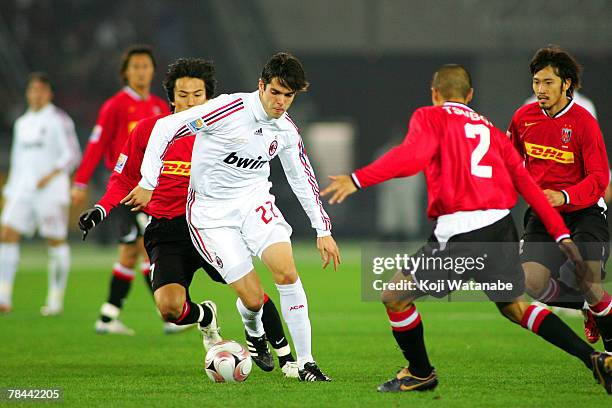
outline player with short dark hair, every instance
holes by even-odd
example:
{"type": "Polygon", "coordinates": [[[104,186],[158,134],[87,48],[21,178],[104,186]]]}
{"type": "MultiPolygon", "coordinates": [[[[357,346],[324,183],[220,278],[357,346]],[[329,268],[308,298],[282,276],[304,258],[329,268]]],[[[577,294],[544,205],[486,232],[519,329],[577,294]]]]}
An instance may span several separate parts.
{"type": "Polygon", "coordinates": [[[308,302],[293,259],[290,236],[292,231],[275,203],[275,198],[270,192],[269,161],[279,156],[289,183],[317,233],[317,246],[326,267],[332,260],[335,268],[339,262],[339,252],[331,233],[331,223],[320,201],[318,185],[297,128],[286,112],[296,96],[306,85],[304,71],[298,58],[285,53],[278,53],[269,60],[262,73],[268,83],[260,79],[257,91],[249,93],[224,94],[207,103],[159,120],[149,141],[141,170],[143,177],[139,184],[123,201],[137,210],[147,205],[157,186],[168,146],[188,134],[197,134],[194,146],[187,214],[192,241],[200,253],[238,294],[237,307],[242,317],[251,354],[256,353],[259,363],[270,363],[261,317],[264,293],[253,265],[252,256],[258,256],[272,273],[280,295],[281,309],[293,341],[299,366],[299,378],[303,381],[330,381],[329,377],[322,372],[312,356],[310,320],[308,316],[308,302]]]}
{"type": "Polygon", "coordinates": [[[474,95],[467,70],[460,65],[446,65],[434,73],[431,90],[433,106],[418,108],[412,116],[405,141],[371,164],[355,171],[352,175],[331,176],[332,184],[322,191],[322,196],[332,195],[329,203],[342,202],[349,194],[392,178],[410,176],[424,170],[426,177],[429,197],[428,216],[437,222],[428,243],[413,256],[436,260],[478,258],[484,259],[484,268],[465,271],[441,269],[428,269],[423,265],[397,272],[391,282],[405,286],[407,290],[385,290],[382,295],[394,336],[409,365],[399,371],[395,377],[377,388],[382,392],[419,391],[436,388],[439,378],[429,360],[424,342],[423,325],[414,301],[425,294],[440,297],[450,292],[450,281],[463,282],[473,279],[478,283],[490,285],[485,292],[506,318],[537,334],[547,341],[580,359],[593,373],[608,393],[612,393],[612,355],[596,352],[555,315],[546,309],[526,303],[523,296],[525,278],[520,263],[517,233],[509,210],[517,203],[517,189],[540,216],[548,232],[582,271],[584,266],[578,250],[569,237],[569,232],[558,213],[549,205],[545,197],[523,166],[523,162],[506,136],[484,117],[467,106],[474,95]],[[449,283],[443,290],[434,291],[429,287],[419,286],[419,282],[445,280],[449,283]],[[489,284],[497,281],[512,285],[500,291],[489,284]],[[483,243],[495,243],[486,247],[487,257],[483,257],[483,243]]]}
{"type": "MultiPolygon", "coordinates": [[[[144,212],[150,215],[150,221],[145,231],[144,242],[152,264],[151,282],[157,307],[164,320],[182,326],[199,323],[206,351],[213,344],[221,340],[216,320],[216,305],[211,301],[195,304],[189,297],[189,288],[195,272],[200,268],[204,269],[214,281],[225,283],[214,268],[199,255],[191,241],[185,215],[192,152],[195,134],[181,138],[171,145],[165,157],[164,164],[158,187],[144,212]]],[[[152,130],[157,120],[167,115],[162,115],[140,121],[120,153],[121,164],[115,168],[105,194],[94,207],[83,213],[80,218],[79,226],[86,233],[102,221],[109,212],[139,183],[142,159],[152,130]]],[[[163,83],[173,112],[181,112],[194,106],[203,104],[214,97],[216,82],[213,63],[197,58],[180,58],[169,66],[163,83]]],[[[269,339],[278,357],[281,369],[286,377],[297,377],[297,367],[283,329],[279,314],[272,300],[266,294],[263,309],[262,321],[269,339]]]]}
{"type": "Polygon", "coordinates": [[[262,70],[260,79],[264,86],[269,85],[276,78],[282,86],[295,92],[306,92],[309,86],[309,82],[305,78],[305,74],[301,62],[289,53],[282,52],[277,54],[269,60],[262,70]]]}
{"type": "Polygon", "coordinates": [[[120,71],[119,72],[121,77],[124,84],[129,85],[132,80],[129,76],[127,71],[131,69],[130,64],[132,61],[132,57],[137,56],[146,56],[150,61],[151,65],[152,63],[153,72],[156,68],[156,62],[152,48],[149,45],[139,44],[128,47],[123,53],[121,57],[120,71]]]}
{"type": "Polygon", "coordinates": [[[588,267],[586,276],[575,274],[580,292],[575,291],[559,280],[559,271],[565,260],[555,251],[549,250],[550,240],[539,217],[529,208],[526,213],[523,250],[521,257],[526,275],[527,292],[546,304],[582,309],[583,299],[589,304],[585,329],[588,339],[594,343],[599,336],[593,335],[598,327],[602,334],[605,349],[612,352],[612,300],[601,284],[604,263],[609,253],[609,234],[604,197],[609,181],[608,159],[602,134],[596,119],[585,109],[573,101],[573,93],[580,88],[580,66],[570,54],[555,45],[537,50],[529,66],[532,77],[532,89],[538,101],[519,108],[515,113],[509,126],[508,133],[521,156],[525,159],[525,167],[569,227],[573,239],[579,247],[588,267]]]}
{"type": "Polygon", "coordinates": [[[52,103],[53,96],[52,85],[47,75],[41,72],[33,72],[29,76],[25,91],[28,110],[15,121],[8,177],[3,193],[5,202],[0,221],[0,314],[10,312],[12,308],[12,296],[14,280],[20,257],[19,243],[23,235],[30,236],[37,232],[47,241],[49,258],[48,269],[48,293],[46,302],[40,311],[45,317],[62,313],[65,290],[70,268],[70,249],[67,241],[68,225],[70,174],[76,166],[80,157],[80,150],[73,121],[66,113],[52,103]]]}
{"type": "MultiPolygon", "coordinates": [[[[170,113],[164,100],[150,93],[150,87],[154,76],[155,62],[151,48],[147,46],[135,46],[130,48],[123,54],[120,66],[121,77],[126,86],[105,102],[101,108],[80,165],[75,175],[71,193],[74,206],[78,206],[83,204],[87,196],[87,186],[99,162],[103,157],[105,167],[111,172],[115,166],[121,150],[129,134],[140,120],[161,114],[170,113]]],[[[101,308],[99,318],[94,325],[97,333],[133,334],[133,330],[125,326],[119,319],[121,309],[131,287],[139,254],[143,255],[141,269],[148,287],[150,267],[143,244],[142,237],[147,215],[131,213],[125,206],[119,206],[112,212],[119,236],[119,258],[113,267],[108,298],[101,308]]],[[[163,328],[169,333],[176,331],[177,327],[167,323],[163,328]]]]}

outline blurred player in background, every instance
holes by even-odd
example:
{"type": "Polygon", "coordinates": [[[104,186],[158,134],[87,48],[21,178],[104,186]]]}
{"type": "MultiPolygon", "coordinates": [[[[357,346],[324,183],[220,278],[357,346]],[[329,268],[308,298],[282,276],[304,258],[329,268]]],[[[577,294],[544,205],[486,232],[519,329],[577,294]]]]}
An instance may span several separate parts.
{"type": "Polygon", "coordinates": [[[15,122],[8,180],[4,190],[5,203],[1,218],[0,239],[0,313],[10,312],[12,307],[12,294],[14,279],[20,258],[19,243],[22,235],[32,236],[36,229],[47,242],[49,258],[48,269],[48,291],[46,303],[40,310],[44,316],[62,313],[64,296],[70,267],[70,251],[67,241],[70,194],[70,175],[80,160],[80,150],[73,122],[67,114],[52,103],[53,91],[49,78],[44,73],[31,73],[27,84],[26,95],[28,110],[15,122]]]}
{"type": "Polygon", "coordinates": [[[582,309],[583,299],[588,303],[585,333],[589,341],[596,342],[602,332],[605,349],[612,352],[612,297],[600,284],[604,274],[603,265],[609,253],[609,233],[607,219],[607,208],[604,198],[609,182],[609,164],[603,137],[597,121],[588,111],[572,99],[573,92],[580,87],[581,68],[571,55],[556,46],[538,50],[530,63],[533,91],[538,101],[519,108],[513,116],[508,132],[517,150],[525,160],[525,167],[543,191],[551,205],[557,209],[570,229],[573,238],[579,246],[588,266],[586,275],[574,274],[580,291],[578,292],[560,280],[560,270],[566,259],[548,249],[550,238],[545,232],[541,220],[529,208],[525,216],[525,229],[521,256],[526,275],[527,292],[545,304],[582,309]]]}
{"type": "MultiPolygon", "coordinates": [[[[206,350],[221,339],[217,325],[216,306],[211,300],[199,304],[192,302],[189,293],[189,287],[196,271],[201,267],[217,282],[224,282],[215,269],[201,257],[191,242],[185,214],[193,145],[196,134],[191,134],[178,140],[168,148],[158,186],[144,211],[152,217],[144,233],[144,243],[151,260],[151,278],[156,304],[164,320],[179,325],[199,324],[206,350]]],[[[119,162],[112,173],[106,192],[96,205],[81,215],[79,226],[85,232],[99,224],[139,182],[141,164],[150,135],[157,120],[167,115],[159,115],[139,122],[121,151],[119,162]]],[[[214,97],[216,84],[213,64],[200,59],[182,58],[169,66],[163,83],[174,114],[202,104],[214,97]]],[[[293,358],[278,312],[272,300],[265,296],[262,319],[265,331],[279,359],[279,366],[287,377],[298,377],[297,365],[293,358]]]]}
{"type": "Polygon", "coordinates": [[[569,238],[569,232],[558,213],[549,205],[544,195],[524,168],[522,160],[507,137],[485,118],[467,106],[473,95],[469,73],[460,65],[446,65],[434,74],[431,87],[433,107],[421,107],[412,116],[404,142],[373,163],[356,171],[351,175],[331,176],[332,184],[323,190],[322,196],[333,194],[329,203],[340,202],[359,189],[369,187],[393,178],[410,176],[425,170],[429,197],[428,215],[437,222],[429,241],[413,258],[447,259],[460,257],[474,260],[483,255],[482,243],[496,243],[487,247],[486,267],[464,272],[423,267],[400,270],[391,282],[404,284],[407,290],[385,290],[382,295],[394,336],[409,365],[399,371],[395,377],[377,388],[382,392],[420,391],[437,387],[438,377],[427,355],[421,318],[413,302],[424,294],[442,298],[452,290],[447,286],[437,292],[416,285],[412,290],[409,285],[425,281],[449,280],[485,282],[501,281],[513,284],[509,291],[491,290],[484,291],[504,316],[579,359],[589,368],[608,393],[612,393],[612,355],[596,352],[555,315],[546,309],[526,303],[524,298],[525,276],[520,264],[517,232],[509,210],[516,204],[519,191],[541,218],[548,232],[566,254],[582,269],[586,269],[577,248],[569,238]]]}
{"type": "MultiPolygon", "coordinates": [[[[132,130],[140,120],[161,114],[168,114],[169,110],[165,101],[149,92],[154,75],[155,61],[151,48],[144,46],[135,46],[128,49],[123,55],[120,73],[126,86],[105,102],[100,110],[96,124],[91,135],[80,165],[75,175],[71,193],[74,206],[83,205],[87,195],[87,186],[99,162],[103,157],[105,167],[111,172],[115,166],[121,150],[132,130]]],[[[144,249],[142,237],[147,217],[143,214],[135,214],[124,206],[118,206],[112,214],[119,231],[119,260],[113,267],[108,299],[101,307],[100,316],[94,325],[97,333],[133,334],[133,330],[125,326],[118,318],[122,307],[131,287],[139,254],[144,255],[141,267],[147,285],[150,289],[150,265],[144,249]]],[[[174,329],[173,325],[166,325],[165,330],[171,333],[174,329]]]]}
{"type": "Polygon", "coordinates": [[[317,366],[311,352],[311,327],[308,315],[308,302],[293,259],[290,235],[292,230],[275,204],[275,197],[270,194],[269,161],[278,155],[288,180],[317,233],[317,246],[326,267],[332,260],[335,268],[339,262],[339,252],[331,233],[331,223],[320,201],[318,185],[297,128],[286,112],[298,92],[306,90],[308,85],[301,62],[291,54],[279,53],[271,58],[263,69],[257,91],[250,93],[224,94],[205,104],[157,121],[146,150],[141,171],[143,176],[139,185],[122,201],[138,209],[146,206],[158,184],[168,146],[186,135],[197,133],[193,149],[187,216],[193,242],[200,253],[238,294],[237,306],[246,328],[247,343],[251,352],[256,352],[258,358],[268,355],[266,337],[261,319],[264,293],[253,265],[252,256],[258,256],[272,273],[280,296],[282,313],[293,340],[298,360],[300,381],[331,381],[317,366]]]}

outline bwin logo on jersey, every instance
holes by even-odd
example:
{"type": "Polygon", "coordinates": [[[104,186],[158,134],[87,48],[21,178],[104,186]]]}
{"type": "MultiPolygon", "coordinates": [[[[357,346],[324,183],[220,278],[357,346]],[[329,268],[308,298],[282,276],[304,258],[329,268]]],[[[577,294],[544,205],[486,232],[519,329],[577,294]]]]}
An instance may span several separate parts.
{"type": "Polygon", "coordinates": [[[236,155],[236,152],[232,152],[222,161],[230,165],[234,165],[237,167],[247,169],[259,169],[263,167],[267,161],[262,159],[259,155],[257,159],[249,158],[242,158],[236,155]]]}

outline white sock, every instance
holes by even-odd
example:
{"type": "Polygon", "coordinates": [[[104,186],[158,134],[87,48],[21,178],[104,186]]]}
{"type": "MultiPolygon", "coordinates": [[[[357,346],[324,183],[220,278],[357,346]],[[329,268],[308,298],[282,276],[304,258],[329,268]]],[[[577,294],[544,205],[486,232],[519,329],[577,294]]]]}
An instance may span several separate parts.
{"type": "Polygon", "coordinates": [[[294,344],[299,368],[302,369],[305,363],[314,361],[311,349],[311,326],[308,314],[308,305],[306,295],[299,278],[295,283],[287,285],[276,285],[280,295],[281,311],[290,333],[294,344]]]}
{"type": "Polygon", "coordinates": [[[19,245],[18,243],[0,243],[0,304],[12,306],[12,295],[15,276],[18,266],[20,254],[19,245]]]}
{"type": "Polygon", "coordinates": [[[56,246],[50,246],[48,250],[49,255],[48,274],[48,285],[47,306],[54,308],[62,308],[66,286],[70,268],[70,249],[67,243],[56,246]]]}
{"type": "Polygon", "coordinates": [[[263,307],[257,311],[253,311],[245,307],[243,303],[239,297],[236,302],[236,305],[241,317],[248,335],[252,337],[260,337],[265,334],[261,318],[263,313],[263,307]]]}

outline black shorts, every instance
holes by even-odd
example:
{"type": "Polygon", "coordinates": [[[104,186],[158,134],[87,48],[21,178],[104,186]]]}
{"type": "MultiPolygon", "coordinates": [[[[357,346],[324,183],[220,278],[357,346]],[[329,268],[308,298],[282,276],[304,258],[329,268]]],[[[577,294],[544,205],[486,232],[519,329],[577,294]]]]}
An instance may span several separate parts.
{"type": "Polygon", "coordinates": [[[144,231],[148,221],[148,217],[145,213],[139,212],[132,212],[129,207],[122,204],[113,209],[109,215],[109,217],[115,228],[118,238],[118,243],[123,244],[134,244],[138,239],[144,235],[144,231]]]}
{"type": "Polygon", "coordinates": [[[160,219],[152,218],[145,231],[144,238],[144,244],[151,263],[151,283],[154,291],[162,286],[172,283],[177,283],[188,289],[195,273],[199,268],[203,268],[214,281],[225,283],[215,268],[203,259],[194,247],[191,241],[185,216],[180,216],[172,219],[160,219]]]}
{"type": "MultiPolygon", "coordinates": [[[[609,255],[609,231],[606,217],[607,211],[596,205],[587,208],[567,213],[559,213],[570,231],[571,237],[578,247],[584,259],[588,261],[606,261],[609,255]]],[[[557,276],[559,270],[566,260],[565,256],[558,250],[554,240],[548,233],[543,224],[530,207],[525,214],[524,221],[525,231],[522,238],[521,247],[521,262],[536,262],[542,264],[550,270],[553,276],[557,276]]]]}
{"type": "Polygon", "coordinates": [[[419,292],[439,298],[446,296],[456,289],[457,283],[465,283],[472,288],[482,288],[489,299],[495,302],[511,302],[523,294],[525,289],[524,274],[520,263],[518,243],[518,234],[510,214],[498,221],[475,231],[454,235],[445,245],[438,242],[434,234],[429,239],[428,243],[411,257],[426,260],[421,262],[420,267],[402,270],[405,275],[412,274],[419,292]],[[476,284],[469,284],[470,279],[476,284]]]}

